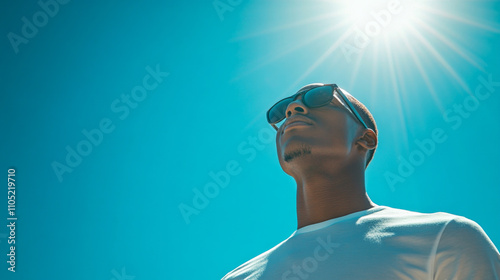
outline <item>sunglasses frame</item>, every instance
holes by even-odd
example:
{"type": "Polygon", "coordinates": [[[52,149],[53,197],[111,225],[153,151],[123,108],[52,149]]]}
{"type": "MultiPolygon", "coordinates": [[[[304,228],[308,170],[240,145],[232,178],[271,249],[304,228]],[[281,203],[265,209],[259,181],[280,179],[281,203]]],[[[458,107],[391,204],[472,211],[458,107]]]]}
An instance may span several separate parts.
{"type": "Polygon", "coordinates": [[[289,104],[294,101],[296,96],[300,94],[306,95],[310,91],[317,88],[322,87],[327,87],[327,86],[332,88],[332,97],[329,102],[319,106],[314,107],[310,107],[309,105],[305,103],[305,99],[303,97],[302,101],[304,105],[310,108],[317,108],[325,105],[329,103],[333,100],[335,92],[339,95],[344,103],[344,108],[347,104],[346,110],[347,108],[364,127],[365,129],[369,128],[360,115],[352,103],[351,103],[343,92],[342,89],[335,84],[324,84],[324,85],[310,89],[303,93],[297,93],[291,96],[282,99],[277,102],[267,111],[266,116],[268,122],[277,132],[279,128],[275,125],[287,117],[286,116],[279,120],[275,122],[270,121],[269,115],[272,109],[278,104],[284,100],[292,98],[292,100],[289,104]]]}

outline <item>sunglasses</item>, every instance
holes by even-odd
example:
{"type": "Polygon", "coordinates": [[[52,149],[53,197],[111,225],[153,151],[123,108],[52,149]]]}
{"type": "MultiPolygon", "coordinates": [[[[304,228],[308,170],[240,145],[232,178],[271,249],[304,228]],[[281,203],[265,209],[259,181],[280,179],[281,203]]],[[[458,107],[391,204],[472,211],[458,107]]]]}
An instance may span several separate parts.
{"type": "MultiPolygon", "coordinates": [[[[309,108],[317,108],[328,104],[334,99],[335,93],[339,97],[343,104],[364,127],[364,128],[368,128],[358,112],[339,87],[335,84],[327,84],[322,86],[311,89],[303,93],[302,103],[309,108]]],[[[290,103],[294,101],[299,94],[298,93],[280,100],[269,109],[266,114],[268,123],[272,125],[277,131],[279,128],[278,124],[286,118],[286,111],[290,103]]]]}

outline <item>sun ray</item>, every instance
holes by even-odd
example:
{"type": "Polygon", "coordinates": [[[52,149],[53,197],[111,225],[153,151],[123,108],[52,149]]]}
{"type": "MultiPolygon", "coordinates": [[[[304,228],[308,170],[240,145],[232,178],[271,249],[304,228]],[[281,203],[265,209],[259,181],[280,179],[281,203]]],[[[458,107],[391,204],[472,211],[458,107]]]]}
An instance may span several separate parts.
{"type": "MultiPolygon", "coordinates": [[[[396,76],[399,87],[400,92],[397,93],[398,97],[399,104],[398,108],[400,109],[401,121],[402,131],[404,131],[404,139],[403,144],[406,151],[403,153],[407,155],[410,148],[410,142],[408,134],[408,126],[411,130],[412,126],[407,123],[413,118],[405,116],[409,115],[409,107],[411,108],[412,106],[408,99],[409,95],[408,92],[408,88],[405,84],[405,75],[400,66],[400,61],[398,60],[398,56],[393,56],[392,54],[390,45],[386,45],[388,46],[388,53],[392,62],[393,63],[389,63],[394,66],[391,74],[396,76]],[[408,112],[406,115],[405,112],[408,112]]],[[[411,188],[413,195],[417,195],[417,191],[415,188],[411,188]]]]}
{"type": "Polygon", "coordinates": [[[465,24],[496,33],[500,33],[500,29],[480,23],[476,21],[464,18],[465,17],[455,15],[442,11],[432,8],[426,5],[418,4],[417,4],[419,8],[440,16],[454,20],[459,22],[465,24]]]}
{"type": "Polygon", "coordinates": [[[349,88],[352,88],[354,83],[357,78],[361,62],[366,51],[364,50],[363,50],[356,59],[355,67],[351,73],[351,77],[349,83],[349,88]]]}
{"type": "Polygon", "coordinates": [[[406,35],[406,34],[402,33],[401,36],[402,40],[410,54],[411,57],[415,64],[427,87],[430,91],[432,97],[434,101],[438,106],[441,112],[444,112],[444,107],[439,98],[434,88],[420,61],[417,57],[413,48],[410,44],[406,35]]]}
{"type": "Polygon", "coordinates": [[[410,30],[415,36],[431,53],[448,72],[449,72],[468,94],[472,95],[472,93],[470,89],[466,83],[463,80],[453,69],[431,44],[423,36],[417,29],[411,26],[409,26],[408,30],[410,30]]]}
{"type": "Polygon", "coordinates": [[[470,63],[483,72],[487,72],[486,71],[483,66],[476,62],[477,61],[479,60],[483,65],[485,64],[483,61],[476,57],[474,59],[470,57],[462,50],[452,42],[433,28],[425,23],[425,22],[419,19],[416,19],[418,25],[426,30],[437,38],[453,50],[463,58],[470,63]]]}
{"type": "Polygon", "coordinates": [[[245,40],[252,38],[261,36],[274,33],[285,30],[295,28],[301,26],[319,21],[330,19],[341,15],[341,10],[321,15],[315,15],[314,17],[305,19],[291,23],[266,29],[261,31],[238,37],[230,39],[229,42],[233,42],[245,40]]]}
{"type": "Polygon", "coordinates": [[[251,69],[231,79],[231,82],[239,79],[246,76],[267,65],[293,52],[306,46],[319,39],[320,39],[338,29],[344,26],[349,22],[345,21],[341,21],[330,28],[326,29],[310,38],[301,41],[297,44],[293,44],[291,48],[287,49],[288,50],[281,51],[276,55],[269,59],[267,59],[251,69]]]}
{"type": "Polygon", "coordinates": [[[326,51],[300,76],[294,84],[293,87],[295,87],[297,83],[304,79],[307,76],[321,64],[328,56],[340,46],[340,44],[344,43],[347,38],[350,34],[352,29],[348,29],[336,40],[334,44],[331,45],[327,51],[326,51]]]}
{"type": "MultiPolygon", "coordinates": [[[[373,56],[372,73],[371,90],[376,90],[378,78],[378,73],[377,75],[380,66],[376,63],[378,63],[378,44],[374,44],[373,49],[373,56]]],[[[370,102],[371,104],[375,104],[377,95],[373,92],[372,91],[370,102]]]]}
{"type": "Polygon", "coordinates": [[[407,93],[407,88],[405,84],[405,75],[403,75],[404,71],[402,71],[398,57],[399,56],[392,55],[393,53],[391,52],[391,56],[392,64],[394,68],[394,72],[395,76],[397,79],[399,87],[398,86],[401,105],[401,113],[404,117],[403,122],[404,126],[406,126],[407,120],[406,122],[406,116],[403,112],[409,112],[408,107],[408,101],[407,99],[409,95],[407,93]]]}
{"type": "Polygon", "coordinates": [[[392,89],[393,89],[393,96],[395,97],[397,106],[397,110],[401,124],[403,134],[404,144],[403,142],[404,148],[408,150],[408,135],[407,133],[405,117],[401,107],[402,102],[400,96],[394,68],[391,49],[390,44],[384,35],[384,40],[385,48],[387,59],[387,64],[389,67],[389,71],[392,89]]]}

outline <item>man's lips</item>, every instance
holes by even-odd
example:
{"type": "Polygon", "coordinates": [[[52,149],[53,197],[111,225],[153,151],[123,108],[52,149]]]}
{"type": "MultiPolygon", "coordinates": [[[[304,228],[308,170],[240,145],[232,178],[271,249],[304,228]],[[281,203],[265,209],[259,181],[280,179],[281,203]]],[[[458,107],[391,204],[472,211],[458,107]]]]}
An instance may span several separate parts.
{"type": "Polygon", "coordinates": [[[283,132],[288,129],[292,127],[301,126],[308,126],[312,125],[311,122],[304,117],[294,117],[287,120],[284,125],[283,132]]]}
{"type": "Polygon", "coordinates": [[[302,121],[297,121],[293,122],[289,124],[284,128],[286,129],[292,127],[298,126],[305,125],[309,126],[310,124],[307,123],[302,121]]]}

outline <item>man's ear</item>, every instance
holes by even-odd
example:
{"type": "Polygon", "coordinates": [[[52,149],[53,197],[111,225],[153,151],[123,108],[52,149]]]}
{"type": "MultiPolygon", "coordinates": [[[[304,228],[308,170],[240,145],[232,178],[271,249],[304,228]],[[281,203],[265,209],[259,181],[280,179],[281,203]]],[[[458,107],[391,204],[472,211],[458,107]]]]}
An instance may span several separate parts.
{"type": "Polygon", "coordinates": [[[364,148],[368,150],[372,150],[376,148],[378,143],[378,139],[376,133],[371,129],[369,128],[364,130],[362,136],[358,139],[356,143],[360,145],[364,148]]]}

